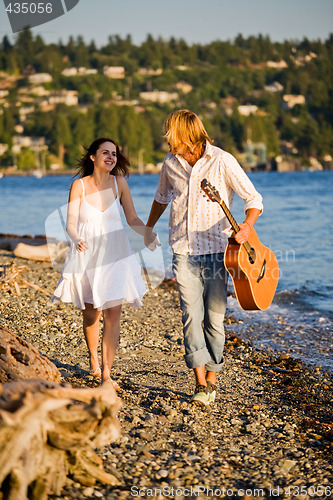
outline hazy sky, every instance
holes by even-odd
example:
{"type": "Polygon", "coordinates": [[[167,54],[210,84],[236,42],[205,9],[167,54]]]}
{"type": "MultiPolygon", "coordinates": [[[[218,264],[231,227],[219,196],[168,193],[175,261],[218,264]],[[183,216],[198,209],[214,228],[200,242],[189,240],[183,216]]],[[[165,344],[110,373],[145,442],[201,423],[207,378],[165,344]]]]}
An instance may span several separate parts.
{"type": "MultiPolygon", "coordinates": [[[[245,37],[258,34],[269,35],[273,41],[282,41],[286,39],[300,40],[304,38],[325,40],[333,30],[333,0],[116,0],[80,0],[76,7],[64,15],[32,30],[34,34],[40,34],[46,42],[67,41],[70,35],[76,36],[82,35],[87,42],[94,40],[97,46],[105,45],[110,35],[118,34],[122,37],[130,34],[134,43],[139,44],[144,41],[148,33],[168,39],[172,36],[185,39],[189,43],[197,42],[206,43],[216,39],[225,40],[232,40],[240,33],[245,37]]],[[[13,34],[5,9],[3,0],[0,0],[0,37],[13,34]]]]}

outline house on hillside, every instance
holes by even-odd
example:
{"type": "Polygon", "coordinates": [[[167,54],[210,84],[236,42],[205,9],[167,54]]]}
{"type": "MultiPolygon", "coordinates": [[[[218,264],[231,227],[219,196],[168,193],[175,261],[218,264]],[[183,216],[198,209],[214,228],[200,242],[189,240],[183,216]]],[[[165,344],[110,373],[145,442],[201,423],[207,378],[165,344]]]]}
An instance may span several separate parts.
{"type": "Polygon", "coordinates": [[[249,104],[245,105],[239,105],[238,108],[238,113],[244,116],[248,116],[251,114],[255,114],[258,110],[258,106],[252,104],[249,104]]]}
{"type": "Polygon", "coordinates": [[[277,69],[284,69],[288,67],[287,63],[283,60],[279,60],[281,61],[267,61],[266,64],[267,67],[277,69]]]}
{"type": "Polygon", "coordinates": [[[280,92],[283,91],[283,85],[276,81],[272,83],[264,86],[264,89],[269,92],[274,93],[280,92]]]}
{"type": "Polygon", "coordinates": [[[164,71],[160,68],[156,69],[150,68],[141,68],[138,70],[138,74],[144,76],[158,76],[162,74],[163,72],[164,71]]]}
{"type": "Polygon", "coordinates": [[[45,141],[45,137],[41,137],[25,136],[17,135],[19,136],[13,136],[13,149],[14,147],[16,152],[20,152],[22,148],[28,148],[32,150],[37,150],[42,149],[46,146],[45,141]]]}
{"type": "Polygon", "coordinates": [[[155,90],[154,91],[148,92],[140,92],[139,97],[143,100],[153,102],[163,103],[167,103],[178,99],[179,96],[177,92],[171,92],[155,90]]]}
{"type": "Polygon", "coordinates": [[[16,83],[19,78],[18,76],[12,75],[7,74],[6,72],[0,71],[0,89],[4,90],[5,89],[14,88],[12,87],[16,86],[16,83]]]}
{"type": "Polygon", "coordinates": [[[18,93],[22,96],[22,100],[25,100],[26,103],[26,97],[28,97],[32,102],[33,98],[32,96],[34,96],[43,97],[48,95],[52,92],[49,90],[45,89],[45,87],[41,85],[36,86],[22,87],[18,89],[18,93]]]}
{"type": "Polygon", "coordinates": [[[35,106],[31,105],[33,106],[25,106],[19,107],[19,116],[20,122],[25,122],[28,115],[34,112],[35,110],[35,106]]]}
{"type": "Polygon", "coordinates": [[[181,91],[183,94],[187,94],[191,92],[193,90],[193,86],[190,84],[184,81],[178,81],[174,86],[177,90],[181,91]]]}
{"type": "Polygon", "coordinates": [[[67,77],[76,76],[86,75],[97,74],[97,69],[88,68],[82,67],[76,68],[78,67],[69,67],[64,69],[61,73],[62,75],[67,77]]]}
{"type": "Polygon", "coordinates": [[[305,96],[303,95],[292,95],[286,94],[284,95],[283,96],[283,100],[281,105],[283,109],[289,110],[293,108],[296,105],[305,105],[306,101],[305,96]]]}
{"type": "Polygon", "coordinates": [[[103,68],[103,72],[106,77],[113,79],[124,79],[125,77],[125,68],[121,66],[104,66],[103,68]]]}
{"type": "Polygon", "coordinates": [[[74,90],[70,90],[64,89],[63,90],[51,93],[48,98],[48,103],[51,105],[64,104],[67,106],[77,106],[78,104],[78,91],[74,90]]]}
{"type": "Polygon", "coordinates": [[[52,77],[50,74],[46,73],[36,73],[34,74],[33,74],[28,77],[29,83],[31,83],[33,85],[37,85],[43,83],[47,83],[52,81],[52,77]]]}

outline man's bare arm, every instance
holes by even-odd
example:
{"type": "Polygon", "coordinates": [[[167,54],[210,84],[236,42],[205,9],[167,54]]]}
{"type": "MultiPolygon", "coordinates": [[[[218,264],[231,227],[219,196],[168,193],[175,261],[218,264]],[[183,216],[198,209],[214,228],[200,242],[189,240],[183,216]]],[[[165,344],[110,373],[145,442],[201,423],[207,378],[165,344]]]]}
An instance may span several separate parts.
{"type": "Polygon", "coordinates": [[[166,209],[168,204],[162,204],[154,200],[151,209],[149,217],[146,225],[145,236],[145,245],[147,246],[153,241],[154,237],[153,228],[166,209]]]}

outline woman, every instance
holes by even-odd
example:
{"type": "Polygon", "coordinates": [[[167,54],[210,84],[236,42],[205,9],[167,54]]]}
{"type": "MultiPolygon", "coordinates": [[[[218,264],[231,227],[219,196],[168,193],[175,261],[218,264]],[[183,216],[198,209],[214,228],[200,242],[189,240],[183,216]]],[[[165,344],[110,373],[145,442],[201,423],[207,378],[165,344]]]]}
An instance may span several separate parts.
{"type": "MultiPolygon", "coordinates": [[[[82,309],[83,315],[83,329],[89,353],[90,374],[112,384],[115,389],[119,389],[119,384],[111,379],[110,373],[119,339],[121,307],[124,300],[139,308],[142,304],[142,298],[146,291],[141,275],[141,268],[136,258],[131,252],[120,215],[121,205],[124,211],[127,223],[139,234],[144,235],[144,224],[137,216],[126,179],[129,171],[129,161],[120,151],[116,142],[108,138],[99,138],[94,141],[80,160],[78,173],[81,177],[74,181],[70,190],[66,229],[72,241],[53,300],[57,301],[70,302],[82,309]],[[102,340],[102,367],[100,368],[98,358],[99,322],[102,313],[104,324],[102,340]]],[[[154,240],[149,247],[153,251],[159,243],[154,233],[154,240]]]]}

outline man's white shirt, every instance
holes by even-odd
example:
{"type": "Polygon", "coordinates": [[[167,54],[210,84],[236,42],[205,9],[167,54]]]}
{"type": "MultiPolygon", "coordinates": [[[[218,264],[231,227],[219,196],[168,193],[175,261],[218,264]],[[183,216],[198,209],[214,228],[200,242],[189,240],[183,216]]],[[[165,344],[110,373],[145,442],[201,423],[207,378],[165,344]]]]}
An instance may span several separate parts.
{"type": "Polygon", "coordinates": [[[211,201],[205,194],[201,188],[201,182],[205,177],[216,189],[230,210],[235,192],[245,201],[244,211],[253,208],[263,210],[262,198],[235,158],[231,154],[206,142],[205,152],[192,168],[181,155],[168,154],[165,158],[162,167],[158,186],[155,196],[155,200],[163,205],[172,202],[170,211],[169,230],[169,242],[174,253],[185,255],[201,255],[224,252],[231,232],[230,225],[219,204],[211,201]]]}

